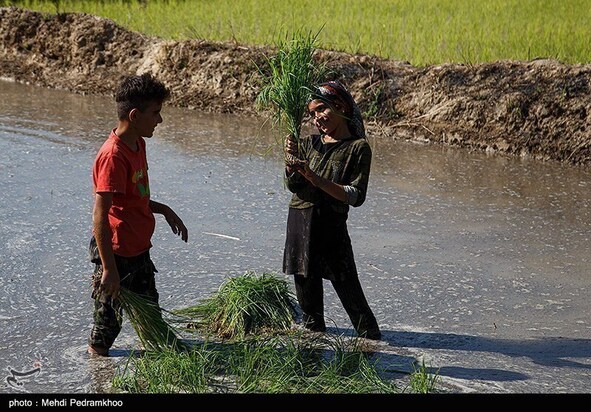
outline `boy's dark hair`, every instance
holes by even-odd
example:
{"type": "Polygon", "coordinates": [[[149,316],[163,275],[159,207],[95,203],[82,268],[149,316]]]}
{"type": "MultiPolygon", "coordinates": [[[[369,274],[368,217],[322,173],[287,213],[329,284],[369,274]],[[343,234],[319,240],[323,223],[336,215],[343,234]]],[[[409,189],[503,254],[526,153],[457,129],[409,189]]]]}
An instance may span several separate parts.
{"type": "Polygon", "coordinates": [[[120,121],[126,118],[132,109],[136,108],[142,111],[146,109],[150,103],[155,102],[162,103],[170,96],[170,92],[161,82],[157,80],[148,73],[140,75],[134,75],[125,77],[120,84],[115,96],[117,107],[118,117],[120,121]]]}

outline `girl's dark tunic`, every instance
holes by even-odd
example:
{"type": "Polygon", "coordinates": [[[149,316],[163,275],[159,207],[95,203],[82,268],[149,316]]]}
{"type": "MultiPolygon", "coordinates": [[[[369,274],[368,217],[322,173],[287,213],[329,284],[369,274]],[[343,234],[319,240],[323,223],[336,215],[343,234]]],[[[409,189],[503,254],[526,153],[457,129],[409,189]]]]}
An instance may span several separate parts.
{"type": "MultiPolygon", "coordinates": [[[[296,172],[285,178],[287,187],[293,194],[289,207],[286,241],[284,252],[283,270],[286,274],[310,277],[321,277],[331,280],[345,280],[358,275],[346,223],[348,216],[349,204],[336,199],[310,184],[303,176],[296,172]]],[[[312,170],[320,176],[342,185],[351,186],[356,193],[355,201],[351,205],[355,207],[360,206],[365,200],[369,177],[372,153],[368,142],[362,138],[353,138],[332,143],[323,143],[320,135],[313,135],[302,139],[300,145],[301,158],[307,159],[312,170]]]]}

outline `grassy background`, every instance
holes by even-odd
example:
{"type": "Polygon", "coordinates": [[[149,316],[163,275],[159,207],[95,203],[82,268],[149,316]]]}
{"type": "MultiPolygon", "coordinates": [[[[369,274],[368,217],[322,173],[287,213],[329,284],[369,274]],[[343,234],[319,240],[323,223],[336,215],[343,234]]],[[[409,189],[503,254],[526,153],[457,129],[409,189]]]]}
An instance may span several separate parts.
{"type": "Polygon", "coordinates": [[[587,63],[591,61],[591,0],[351,0],[347,1],[277,0],[47,0],[0,0],[0,4],[19,6],[46,12],[83,12],[107,17],[132,30],[168,39],[180,40],[194,38],[256,45],[273,44],[285,33],[301,29],[316,32],[324,25],[318,44],[320,48],[375,55],[394,60],[404,60],[418,66],[451,62],[469,64],[507,59],[528,60],[539,57],[557,59],[566,63],[587,63]]]}

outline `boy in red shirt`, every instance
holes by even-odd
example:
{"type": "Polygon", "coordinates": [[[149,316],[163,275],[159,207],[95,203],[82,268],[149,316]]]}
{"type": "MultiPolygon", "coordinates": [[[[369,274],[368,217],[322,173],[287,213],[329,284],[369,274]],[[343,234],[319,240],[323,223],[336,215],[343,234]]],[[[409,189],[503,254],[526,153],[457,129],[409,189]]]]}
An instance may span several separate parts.
{"type": "Polygon", "coordinates": [[[187,242],[189,233],[183,222],[171,208],[163,204],[150,200],[150,193],[145,142],[144,138],[152,137],[155,127],[162,122],[161,112],[162,104],[171,94],[164,85],[147,73],[140,76],[129,76],[122,81],[116,93],[116,99],[119,122],[97,154],[93,168],[94,201],[93,216],[93,236],[90,247],[91,260],[95,265],[92,296],[95,300],[94,323],[89,341],[88,353],[107,357],[109,349],[120,332],[122,310],[117,298],[121,286],[125,287],[158,303],[158,295],[155,284],[154,274],[156,270],[150,258],[151,239],[155,226],[154,213],[162,214],[174,233],[187,242]]]}

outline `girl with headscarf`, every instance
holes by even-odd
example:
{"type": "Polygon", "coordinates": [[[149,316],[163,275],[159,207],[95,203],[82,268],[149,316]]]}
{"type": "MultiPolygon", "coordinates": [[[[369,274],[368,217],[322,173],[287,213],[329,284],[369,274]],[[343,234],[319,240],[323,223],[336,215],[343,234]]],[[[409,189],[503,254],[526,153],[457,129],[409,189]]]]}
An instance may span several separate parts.
{"type": "Polygon", "coordinates": [[[287,137],[285,149],[287,154],[301,159],[293,163],[286,164],[285,184],[293,194],[289,206],[286,240],[284,252],[283,272],[294,276],[297,300],[303,312],[303,324],[308,329],[322,332],[326,330],[324,315],[323,288],[323,279],[330,280],[358,335],[367,338],[377,340],[381,339],[381,333],[375,317],[367,302],[359,280],[346,223],[350,206],[357,207],[364,203],[368,184],[372,154],[371,149],[365,138],[365,131],[360,111],[350,93],[339,82],[331,81],[320,85],[313,93],[308,104],[308,111],[319,133],[301,138],[299,144],[291,137],[287,137]]]}

